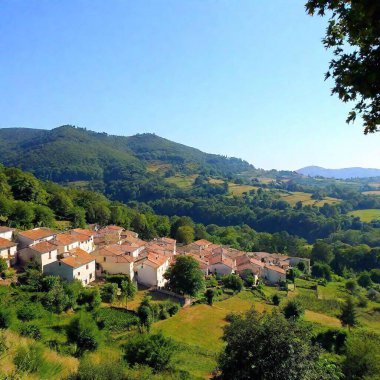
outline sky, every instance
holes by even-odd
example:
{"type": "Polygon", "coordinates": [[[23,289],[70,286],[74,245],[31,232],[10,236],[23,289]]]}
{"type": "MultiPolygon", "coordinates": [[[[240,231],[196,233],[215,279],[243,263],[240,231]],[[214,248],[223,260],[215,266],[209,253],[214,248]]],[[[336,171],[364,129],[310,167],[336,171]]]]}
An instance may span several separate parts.
{"type": "Polygon", "coordinates": [[[138,133],[149,132],[208,152],[243,158],[257,167],[295,170],[303,166],[316,165],[332,168],[355,166],[380,168],[379,134],[364,136],[360,122],[348,125],[344,122],[350,107],[329,94],[333,82],[325,82],[324,77],[331,55],[321,43],[327,23],[327,18],[307,16],[304,7],[305,0],[134,0],[2,0],[0,6],[0,128],[19,127],[51,129],[68,123],[96,131],[128,136],[138,133]]]}

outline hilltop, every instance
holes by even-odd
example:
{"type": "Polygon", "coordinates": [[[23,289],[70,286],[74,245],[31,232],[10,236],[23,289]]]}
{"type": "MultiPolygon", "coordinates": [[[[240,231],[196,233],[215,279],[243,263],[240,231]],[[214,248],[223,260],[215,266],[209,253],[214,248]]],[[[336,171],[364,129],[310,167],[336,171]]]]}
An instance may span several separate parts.
{"type": "Polygon", "coordinates": [[[380,169],[355,167],[336,169],[330,169],[317,166],[310,166],[299,169],[296,172],[303,175],[310,176],[314,177],[319,176],[327,178],[345,179],[356,178],[363,178],[380,177],[380,169]]]}

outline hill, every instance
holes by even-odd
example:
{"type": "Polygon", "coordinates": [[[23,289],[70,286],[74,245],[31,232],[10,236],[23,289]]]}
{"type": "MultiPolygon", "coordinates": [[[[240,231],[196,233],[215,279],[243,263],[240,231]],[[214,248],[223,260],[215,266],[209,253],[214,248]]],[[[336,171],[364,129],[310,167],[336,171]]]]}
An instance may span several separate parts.
{"type": "Polygon", "coordinates": [[[349,168],[333,169],[329,169],[317,166],[310,166],[299,169],[296,172],[303,175],[315,177],[318,176],[329,178],[343,179],[358,178],[363,178],[380,177],[380,169],[370,168],[353,167],[349,168]]]}

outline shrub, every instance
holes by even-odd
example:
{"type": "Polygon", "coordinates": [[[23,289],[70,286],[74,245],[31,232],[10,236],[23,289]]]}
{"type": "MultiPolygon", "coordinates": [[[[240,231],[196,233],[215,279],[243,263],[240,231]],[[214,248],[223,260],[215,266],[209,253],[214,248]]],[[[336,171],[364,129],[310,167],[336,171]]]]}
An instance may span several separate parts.
{"type": "Polygon", "coordinates": [[[370,274],[367,272],[363,272],[359,275],[358,280],[358,284],[364,288],[368,288],[372,286],[372,282],[370,274]]]}
{"type": "Polygon", "coordinates": [[[39,318],[41,315],[41,311],[36,303],[27,303],[29,304],[24,304],[22,307],[17,310],[17,318],[22,321],[31,321],[31,320],[39,318]]]}
{"type": "Polygon", "coordinates": [[[11,310],[9,309],[1,308],[0,311],[0,329],[6,329],[11,325],[13,318],[13,314],[11,310]]]}
{"type": "Polygon", "coordinates": [[[16,352],[14,357],[13,362],[16,368],[19,372],[28,373],[33,373],[37,372],[40,367],[45,361],[43,357],[43,351],[41,346],[35,343],[28,345],[19,347],[16,352]]]}
{"type": "Polygon", "coordinates": [[[223,285],[227,288],[236,291],[240,292],[242,290],[243,286],[243,281],[238,275],[230,274],[232,275],[223,276],[222,281],[223,285]]]}
{"type": "Polygon", "coordinates": [[[7,271],[8,266],[6,260],[4,258],[0,257],[0,273],[3,273],[6,269],[7,271]]]}
{"type": "Polygon", "coordinates": [[[137,326],[139,322],[139,318],[134,313],[123,310],[116,309],[112,308],[101,308],[97,314],[97,318],[98,326],[103,326],[101,327],[113,331],[119,331],[130,330],[132,326],[137,326]]]}
{"type": "Polygon", "coordinates": [[[329,352],[333,353],[340,354],[344,351],[345,343],[347,337],[347,333],[345,331],[337,329],[330,329],[319,333],[313,340],[314,343],[318,343],[322,348],[329,352]]]}
{"type": "Polygon", "coordinates": [[[126,380],[125,371],[123,364],[119,361],[114,360],[110,361],[106,359],[98,363],[88,358],[83,358],[80,362],[78,370],[75,376],[75,380],[126,380]]]}
{"type": "Polygon", "coordinates": [[[46,293],[42,299],[42,304],[48,311],[53,312],[58,314],[69,308],[70,302],[69,298],[64,289],[61,283],[55,283],[52,289],[46,293]]]}
{"type": "Polygon", "coordinates": [[[96,309],[100,306],[101,302],[101,298],[100,293],[98,288],[91,289],[89,288],[84,288],[84,289],[80,291],[77,303],[78,302],[79,305],[84,305],[88,311],[91,311],[96,309]]]}
{"type": "Polygon", "coordinates": [[[370,271],[371,280],[375,283],[379,284],[380,282],[380,269],[375,268],[370,271]]]}
{"type": "Polygon", "coordinates": [[[132,365],[139,364],[148,365],[158,372],[169,368],[174,350],[174,345],[171,339],[165,337],[160,333],[151,335],[143,334],[135,335],[124,347],[124,358],[132,365]]]}
{"type": "Polygon", "coordinates": [[[311,273],[314,278],[323,278],[327,280],[327,281],[331,281],[331,269],[329,265],[325,263],[316,262],[312,267],[311,273]]]}
{"type": "Polygon", "coordinates": [[[380,302],[380,293],[377,291],[373,289],[369,289],[367,293],[367,297],[371,300],[375,302],[380,302]]]}
{"type": "Polygon", "coordinates": [[[357,282],[353,279],[349,279],[348,281],[347,279],[345,286],[348,291],[352,294],[357,290],[357,282]]]}
{"type": "Polygon", "coordinates": [[[288,319],[298,319],[302,317],[304,313],[304,309],[300,302],[295,299],[294,300],[290,300],[284,308],[283,311],[284,316],[288,319]]]}
{"type": "Polygon", "coordinates": [[[366,308],[368,306],[368,302],[367,298],[363,297],[364,296],[359,296],[358,299],[358,306],[362,308],[366,308]]]}
{"type": "Polygon", "coordinates": [[[40,340],[42,336],[41,337],[41,332],[39,326],[33,323],[25,323],[21,325],[19,329],[20,335],[24,336],[29,337],[35,340],[40,340]]]}
{"type": "Polygon", "coordinates": [[[272,296],[272,300],[273,304],[277,306],[279,305],[281,300],[279,295],[277,293],[272,296]]]}
{"type": "Polygon", "coordinates": [[[4,333],[0,333],[0,358],[8,351],[9,347],[7,342],[6,335],[4,333]]]}
{"type": "Polygon", "coordinates": [[[109,303],[113,303],[117,297],[118,287],[116,283],[108,283],[104,285],[103,285],[100,291],[101,299],[104,302],[109,303]]]}
{"type": "Polygon", "coordinates": [[[213,305],[213,301],[215,296],[215,290],[211,288],[208,288],[205,293],[205,296],[208,304],[211,306],[213,305]]]}
{"type": "Polygon", "coordinates": [[[165,307],[170,316],[172,316],[176,314],[180,309],[180,305],[178,303],[172,302],[168,301],[170,302],[165,303],[165,307]]]}

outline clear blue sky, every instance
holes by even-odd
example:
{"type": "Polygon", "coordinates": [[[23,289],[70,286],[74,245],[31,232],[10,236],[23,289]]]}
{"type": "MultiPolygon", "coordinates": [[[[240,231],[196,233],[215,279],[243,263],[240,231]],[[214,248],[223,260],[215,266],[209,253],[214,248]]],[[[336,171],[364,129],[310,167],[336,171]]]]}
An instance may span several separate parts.
{"type": "Polygon", "coordinates": [[[244,158],[259,168],[293,169],[312,164],[333,168],[351,166],[380,167],[379,135],[363,136],[360,124],[346,126],[345,119],[349,107],[330,95],[331,83],[322,81],[330,56],[321,43],[327,20],[305,15],[304,0],[238,0],[109,0],[66,1],[50,0],[2,0],[0,7],[0,127],[53,128],[63,124],[72,124],[94,130],[123,135],[150,132],[209,152],[244,158]]]}

